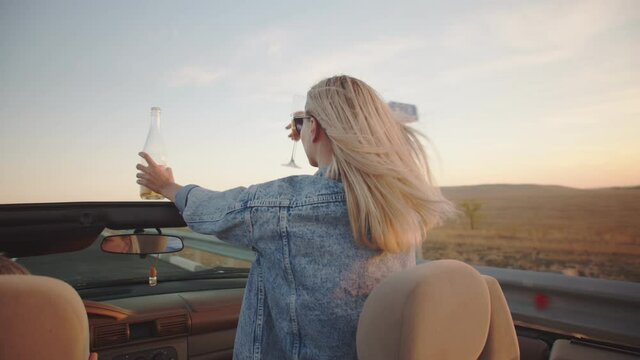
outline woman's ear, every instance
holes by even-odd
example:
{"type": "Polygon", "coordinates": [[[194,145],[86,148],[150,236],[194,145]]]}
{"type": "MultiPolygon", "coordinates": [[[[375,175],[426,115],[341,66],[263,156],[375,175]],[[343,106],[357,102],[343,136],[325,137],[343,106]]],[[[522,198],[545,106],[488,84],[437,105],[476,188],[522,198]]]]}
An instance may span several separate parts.
{"type": "Polygon", "coordinates": [[[312,142],[316,143],[316,142],[320,141],[321,134],[322,130],[319,123],[316,119],[312,118],[308,120],[310,120],[311,127],[310,128],[310,133],[312,141],[312,142]]]}

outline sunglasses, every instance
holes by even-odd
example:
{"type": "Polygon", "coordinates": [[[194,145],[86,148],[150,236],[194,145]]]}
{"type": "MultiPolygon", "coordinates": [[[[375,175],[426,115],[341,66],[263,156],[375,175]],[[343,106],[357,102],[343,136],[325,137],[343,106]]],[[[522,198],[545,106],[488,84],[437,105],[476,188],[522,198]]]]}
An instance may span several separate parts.
{"type": "Polygon", "coordinates": [[[304,120],[305,119],[309,119],[313,117],[311,116],[294,116],[291,123],[291,129],[293,137],[300,137],[304,120]]]}

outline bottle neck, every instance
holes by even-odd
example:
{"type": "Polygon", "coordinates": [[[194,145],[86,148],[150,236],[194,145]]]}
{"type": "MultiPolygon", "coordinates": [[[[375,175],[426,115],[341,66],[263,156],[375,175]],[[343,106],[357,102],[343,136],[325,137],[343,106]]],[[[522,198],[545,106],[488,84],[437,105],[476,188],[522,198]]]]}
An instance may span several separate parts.
{"type": "Polygon", "coordinates": [[[144,151],[152,157],[158,164],[166,165],[166,154],[163,141],[162,132],[160,128],[160,109],[155,107],[151,109],[151,122],[148,135],[144,147],[144,151]]]}
{"type": "Polygon", "coordinates": [[[158,130],[160,129],[160,123],[161,125],[160,118],[160,111],[158,110],[152,110],[151,115],[151,129],[158,130]]]}

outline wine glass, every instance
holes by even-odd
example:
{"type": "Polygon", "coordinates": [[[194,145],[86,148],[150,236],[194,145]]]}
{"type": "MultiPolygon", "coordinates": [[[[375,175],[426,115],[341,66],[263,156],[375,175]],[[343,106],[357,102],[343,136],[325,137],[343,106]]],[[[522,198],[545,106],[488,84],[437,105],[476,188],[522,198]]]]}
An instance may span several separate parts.
{"type": "MultiPolygon", "coordinates": [[[[306,97],[300,94],[296,94],[292,96],[291,119],[296,112],[303,111],[305,110],[306,97]]],[[[296,164],[295,159],[296,148],[299,141],[299,139],[291,139],[294,141],[293,146],[291,157],[288,163],[281,165],[284,166],[294,168],[302,168],[296,164]]],[[[292,125],[292,132],[295,130],[292,125]]]]}
{"type": "Polygon", "coordinates": [[[298,142],[298,140],[294,140],[293,148],[290,160],[288,163],[281,165],[283,166],[295,168],[302,168],[295,163],[295,158],[296,146],[298,142]]]}

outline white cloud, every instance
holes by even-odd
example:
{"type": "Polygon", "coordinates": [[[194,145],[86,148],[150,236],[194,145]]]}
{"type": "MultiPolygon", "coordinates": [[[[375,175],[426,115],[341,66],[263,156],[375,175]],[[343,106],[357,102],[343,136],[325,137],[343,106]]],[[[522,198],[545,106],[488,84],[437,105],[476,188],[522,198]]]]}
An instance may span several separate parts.
{"type": "Polygon", "coordinates": [[[408,38],[384,37],[363,42],[355,46],[350,46],[328,54],[315,57],[303,70],[316,74],[316,76],[325,76],[329,74],[340,73],[347,69],[351,69],[356,68],[364,70],[370,69],[384,63],[388,63],[388,60],[400,55],[408,51],[414,52],[425,44],[418,39],[408,38]]]}
{"type": "Polygon", "coordinates": [[[626,0],[574,0],[569,1],[531,2],[519,7],[504,9],[493,9],[461,19],[452,26],[445,38],[447,43],[454,46],[496,45],[522,51],[545,50],[563,48],[578,48],[591,40],[594,36],[615,26],[640,17],[632,8],[638,9],[637,2],[626,0]]]}
{"type": "Polygon", "coordinates": [[[570,52],[566,49],[558,49],[554,50],[540,51],[526,54],[508,56],[474,64],[456,67],[444,71],[436,77],[444,82],[455,83],[479,77],[488,76],[500,72],[509,71],[523,67],[530,66],[540,65],[556,61],[567,57],[570,52]]]}
{"type": "MultiPolygon", "coordinates": [[[[290,102],[293,93],[304,93],[309,86],[327,76],[338,74],[347,73],[352,75],[356,72],[361,73],[379,73],[381,65],[391,63],[390,59],[412,52],[424,45],[419,39],[405,38],[384,37],[362,42],[356,45],[338,47],[334,50],[318,49],[312,54],[305,53],[301,43],[298,47],[294,41],[283,45],[278,50],[288,52],[298,57],[293,61],[281,62],[277,59],[268,59],[262,58],[260,66],[252,66],[257,71],[247,71],[247,67],[230,70],[234,72],[234,85],[244,89],[244,94],[276,102],[290,102]],[[264,71],[266,67],[273,71],[264,71]]],[[[247,51],[241,47],[238,51],[247,51]]]]}
{"type": "Polygon", "coordinates": [[[279,58],[286,54],[286,50],[291,47],[291,43],[297,38],[292,32],[276,27],[271,27],[262,30],[251,35],[245,42],[242,47],[244,52],[249,51],[258,52],[264,55],[265,54],[270,57],[279,58]]]}
{"type": "Polygon", "coordinates": [[[547,126],[558,129],[563,129],[570,128],[581,125],[596,125],[621,127],[627,129],[633,129],[640,130],[640,122],[637,121],[640,117],[640,106],[638,102],[640,98],[640,87],[636,86],[631,87],[600,96],[597,100],[589,99],[573,106],[563,109],[558,113],[548,115],[541,119],[540,123],[547,126]]]}
{"type": "Polygon", "coordinates": [[[191,66],[185,66],[169,74],[168,79],[169,85],[173,87],[194,86],[205,86],[210,85],[220,79],[224,74],[224,70],[213,70],[202,67],[190,65],[191,66]]]}
{"type": "Polygon", "coordinates": [[[492,33],[497,36],[498,40],[514,49],[521,50],[543,50],[563,48],[579,48],[592,39],[595,35],[604,31],[624,20],[626,16],[620,1],[583,0],[576,2],[533,3],[526,7],[509,12],[500,12],[488,17],[492,33]]]}
{"type": "Polygon", "coordinates": [[[552,63],[564,60],[574,55],[600,34],[640,17],[640,12],[631,10],[639,6],[632,0],[581,0],[575,1],[532,2],[519,7],[504,9],[494,9],[460,19],[451,27],[442,40],[443,48],[460,53],[458,57],[473,59],[473,62],[466,63],[462,61],[457,65],[444,72],[441,79],[447,82],[457,82],[523,67],[552,63]],[[487,52],[493,55],[485,57],[487,52]]]}

